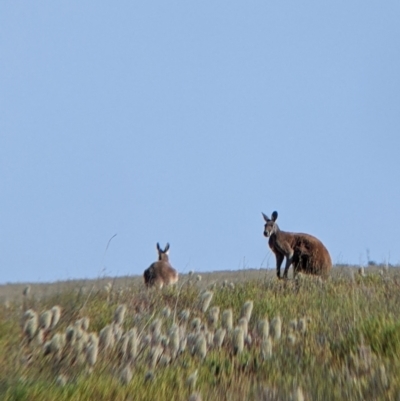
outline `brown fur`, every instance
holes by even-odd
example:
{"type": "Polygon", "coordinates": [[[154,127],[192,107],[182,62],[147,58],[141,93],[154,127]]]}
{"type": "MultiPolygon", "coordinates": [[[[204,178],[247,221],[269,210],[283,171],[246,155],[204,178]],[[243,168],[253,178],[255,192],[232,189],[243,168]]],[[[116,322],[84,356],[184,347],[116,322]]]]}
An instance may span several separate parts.
{"type": "Polygon", "coordinates": [[[312,235],[300,233],[293,233],[281,231],[276,223],[278,214],[275,210],[270,218],[264,214],[263,215],[266,223],[264,229],[264,236],[269,237],[269,245],[276,257],[276,269],[278,278],[280,278],[280,268],[284,258],[286,258],[286,263],[284,271],[283,278],[287,278],[289,267],[293,265],[295,275],[300,272],[327,277],[332,266],[331,258],[328,251],[321,241],[312,235]]]}
{"type": "Polygon", "coordinates": [[[160,289],[165,285],[165,286],[176,283],[178,280],[178,275],[177,271],[173,268],[169,262],[168,253],[169,247],[168,243],[163,251],[157,242],[157,249],[159,257],[159,260],[151,264],[150,267],[145,270],[143,275],[144,279],[144,282],[147,287],[156,287],[160,289]]]}

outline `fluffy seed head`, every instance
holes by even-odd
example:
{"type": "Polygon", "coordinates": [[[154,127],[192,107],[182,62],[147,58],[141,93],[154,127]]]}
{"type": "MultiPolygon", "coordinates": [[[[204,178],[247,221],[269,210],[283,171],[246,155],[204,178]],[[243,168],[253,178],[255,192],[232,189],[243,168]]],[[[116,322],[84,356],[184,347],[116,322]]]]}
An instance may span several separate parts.
{"type": "Polygon", "coordinates": [[[236,327],[233,332],[233,349],[234,355],[240,354],[243,350],[244,346],[244,336],[243,329],[240,327],[236,327]]]}
{"type": "Polygon", "coordinates": [[[201,328],[201,322],[200,318],[194,318],[191,323],[190,325],[191,329],[195,332],[199,332],[201,328]]]}
{"type": "Polygon", "coordinates": [[[163,354],[160,358],[159,362],[159,366],[164,367],[168,366],[169,365],[171,361],[171,357],[169,355],[163,354]]]}
{"type": "Polygon", "coordinates": [[[34,337],[38,328],[38,322],[37,315],[33,317],[28,319],[25,323],[24,328],[24,333],[30,342],[34,337]]]}
{"type": "Polygon", "coordinates": [[[214,346],[215,348],[220,349],[222,346],[226,333],[226,329],[220,328],[215,332],[214,339],[214,346]]]}
{"type": "Polygon", "coordinates": [[[171,314],[171,309],[167,306],[165,307],[164,307],[161,313],[161,316],[166,319],[168,319],[171,314]]]}
{"type": "Polygon", "coordinates": [[[304,401],[304,394],[301,388],[302,387],[296,387],[298,388],[294,391],[292,399],[294,400],[292,401],[304,401]]]}
{"type": "Polygon", "coordinates": [[[241,318],[246,318],[249,323],[252,314],[253,306],[253,301],[251,300],[248,301],[243,304],[241,312],[241,318]]]}
{"type": "Polygon", "coordinates": [[[200,333],[197,337],[194,348],[194,353],[198,358],[202,360],[206,357],[207,351],[207,342],[205,337],[204,334],[200,333]]]}
{"type": "Polygon", "coordinates": [[[280,316],[278,316],[272,319],[270,326],[270,336],[271,336],[273,340],[279,340],[281,336],[282,321],[281,320],[280,316]]]}
{"type": "Polygon", "coordinates": [[[51,320],[50,329],[54,329],[55,327],[58,323],[60,319],[61,315],[61,307],[57,305],[55,306],[53,306],[50,311],[51,311],[51,320]]]}
{"type": "Polygon", "coordinates": [[[204,313],[206,312],[210,304],[213,297],[213,292],[211,291],[204,291],[200,296],[200,310],[204,313]]]}
{"type": "Polygon", "coordinates": [[[180,342],[179,329],[176,325],[170,332],[169,337],[169,347],[171,354],[171,355],[174,359],[178,353],[180,345],[180,342]]]}
{"type": "Polygon", "coordinates": [[[269,324],[268,319],[260,319],[257,325],[257,331],[258,335],[261,339],[265,339],[268,338],[269,334],[269,324]]]}
{"type": "Polygon", "coordinates": [[[297,327],[298,331],[302,334],[306,334],[305,333],[307,329],[307,322],[306,318],[302,318],[298,320],[298,324],[297,327]]]}
{"type": "Polygon", "coordinates": [[[217,306],[215,306],[209,309],[207,322],[209,327],[214,329],[217,326],[219,318],[220,308],[217,306]]]}
{"type": "Polygon", "coordinates": [[[246,317],[242,317],[244,318],[239,319],[238,326],[242,328],[244,336],[245,337],[247,337],[248,331],[248,321],[246,317]]]}
{"type": "Polygon", "coordinates": [[[113,347],[115,339],[115,338],[113,334],[113,328],[111,325],[107,325],[100,331],[99,336],[99,345],[100,349],[104,349],[105,350],[113,347]]]}
{"type": "Polygon", "coordinates": [[[161,331],[162,321],[161,319],[154,319],[149,328],[151,333],[153,337],[157,337],[161,335],[161,331]]]}
{"type": "Polygon", "coordinates": [[[90,318],[88,317],[84,317],[80,319],[79,320],[79,325],[81,329],[81,330],[86,331],[88,330],[90,322],[90,318]]]}
{"type": "Polygon", "coordinates": [[[42,329],[40,329],[37,331],[36,338],[35,340],[37,345],[43,345],[44,341],[44,330],[42,329]]]}
{"type": "Polygon", "coordinates": [[[64,335],[60,333],[56,333],[51,340],[50,345],[50,352],[54,354],[60,353],[64,347],[65,345],[65,337],[64,335]]]}
{"type": "Polygon", "coordinates": [[[76,332],[75,327],[71,326],[68,326],[66,330],[66,340],[67,344],[72,346],[75,343],[77,336],[76,332]]]}
{"type": "Polygon", "coordinates": [[[232,330],[233,326],[233,314],[232,309],[227,309],[222,313],[221,322],[221,326],[228,331],[232,330]]]}
{"type": "Polygon", "coordinates": [[[49,310],[47,310],[40,315],[39,320],[39,327],[45,331],[49,329],[51,324],[52,316],[52,312],[49,310]]]}
{"type": "Polygon", "coordinates": [[[184,323],[187,322],[190,316],[190,311],[187,309],[182,310],[179,314],[179,318],[183,324],[184,323]]]}
{"type": "Polygon", "coordinates": [[[95,364],[97,360],[98,354],[98,344],[94,342],[95,343],[89,343],[89,344],[86,351],[86,360],[90,367],[93,367],[95,364]]]}
{"type": "Polygon", "coordinates": [[[290,331],[296,331],[298,327],[298,324],[297,319],[293,319],[289,321],[289,327],[290,331]]]}
{"type": "Polygon", "coordinates": [[[189,401],[202,401],[202,399],[200,393],[194,392],[196,393],[192,393],[189,398],[189,401]]]}
{"type": "Polygon", "coordinates": [[[198,370],[195,370],[187,379],[186,383],[190,391],[193,391],[196,385],[197,380],[198,376],[198,370]]]}
{"type": "Polygon", "coordinates": [[[149,362],[150,368],[154,368],[159,360],[163,352],[163,348],[162,347],[158,345],[151,348],[149,354],[149,362]]]}
{"type": "Polygon", "coordinates": [[[121,371],[120,375],[120,379],[122,383],[122,384],[127,385],[132,380],[133,374],[131,369],[129,365],[126,365],[121,371]]]}
{"type": "Polygon", "coordinates": [[[290,333],[287,338],[288,342],[290,345],[294,345],[296,342],[297,341],[296,337],[294,333],[290,333]]]}
{"type": "Polygon", "coordinates": [[[267,360],[271,358],[272,356],[272,342],[270,337],[264,337],[261,344],[261,353],[263,360],[267,360]]]}
{"type": "Polygon", "coordinates": [[[134,328],[130,329],[127,334],[128,339],[127,350],[127,355],[128,359],[132,361],[136,358],[137,354],[138,344],[137,330],[134,326],[134,328]]]}
{"type": "Polygon", "coordinates": [[[114,315],[114,319],[113,322],[117,325],[122,325],[125,315],[127,308],[125,304],[122,304],[117,307],[117,308],[114,315]]]}
{"type": "Polygon", "coordinates": [[[61,387],[63,387],[67,384],[68,380],[68,379],[65,375],[61,374],[58,376],[57,376],[56,380],[56,384],[61,387]]]}

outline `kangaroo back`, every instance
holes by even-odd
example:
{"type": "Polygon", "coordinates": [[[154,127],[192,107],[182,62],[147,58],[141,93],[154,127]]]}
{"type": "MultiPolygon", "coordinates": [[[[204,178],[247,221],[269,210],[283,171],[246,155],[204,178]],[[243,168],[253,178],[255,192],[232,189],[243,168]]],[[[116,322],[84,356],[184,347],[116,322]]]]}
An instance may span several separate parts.
{"type": "Polygon", "coordinates": [[[147,287],[156,287],[161,288],[165,285],[175,284],[178,280],[178,275],[177,271],[173,268],[169,262],[168,252],[169,250],[169,246],[168,242],[166,246],[163,250],[157,242],[158,259],[159,260],[151,264],[149,268],[145,270],[143,274],[144,282],[147,287]]]}

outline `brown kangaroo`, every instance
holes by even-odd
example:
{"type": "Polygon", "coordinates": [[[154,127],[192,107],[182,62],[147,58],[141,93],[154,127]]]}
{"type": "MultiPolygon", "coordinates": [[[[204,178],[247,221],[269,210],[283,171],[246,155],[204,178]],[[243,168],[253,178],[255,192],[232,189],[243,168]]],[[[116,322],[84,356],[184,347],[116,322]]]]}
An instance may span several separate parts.
{"type": "Polygon", "coordinates": [[[311,235],[300,233],[293,233],[281,231],[276,223],[279,214],[275,211],[272,214],[271,219],[263,213],[262,214],[266,223],[264,229],[264,236],[269,238],[268,243],[276,258],[276,267],[277,277],[280,278],[280,269],[284,258],[286,257],[286,263],[284,271],[283,278],[287,279],[289,267],[293,264],[294,276],[299,272],[317,275],[327,277],[332,266],[331,258],[328,251],[321,241],[311,235]]]}
{"type": "Polygon", "coordinates": [[[158,261],[151,264],[150,267],[145,270],[143,275],[144,279],[144,282],[147,287],[152,287],[154,286],[160,289],[165,285],[165,286],[176,283],[178,280],[178,275],[177,271],[173,268],[169,262],[168,253],[170,245],[167,243],[164,249],[165,250],[161,249],[159,243],[157,243],[157,249],[159,257],[158,261]]]}

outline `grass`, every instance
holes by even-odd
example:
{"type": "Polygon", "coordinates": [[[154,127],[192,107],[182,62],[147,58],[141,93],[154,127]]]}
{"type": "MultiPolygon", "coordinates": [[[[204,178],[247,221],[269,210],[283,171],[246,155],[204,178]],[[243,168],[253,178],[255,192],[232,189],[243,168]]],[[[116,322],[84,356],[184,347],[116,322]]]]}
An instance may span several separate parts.
{"type": "Polygon", "coordinates": [[[0,400],[64,400],[188,400],[191,393],[198,392],[204,400],[317,400],[400,400],[400,272],[395,268],[383,273],[372,270],[364,277],[337,269],[325,283],[312,277],[302,276],[297,280],[279,281],[270,274],[258,272],[256,277],[241,277],[232,284],[224,282],[224,276],[210,276],[198,282],[194,276],[184,276],[176,287],[166,288],[162,291],[146,291],[137,279],[126,279],[105,289],[103,281],[85,283],[86,291],[79,286],[57,284],[57,291],[38,292],[33,286],[30,294],[24,297],[21,290],[10,302],[0,304],[0,400]],[[120,328],[121,334],[136,326],[139,339],[138,353],[134,360],[128,361],[118,342],[106,351],[100,348],[97,360],[92,369],[85,358],[89,342],[86,333],[74,344],[64,344],[59,357],[54,353],[44,354],[45,345],[38,342],[37,334],[30,343],[23,331],[22,317],[25,310],[31,308],[39,314],[58,304],[62,309],[61,320],[46,335],[45,342],[51,340],[55,333],[63,333],[79,319],[85,317],[90,319],[89,332],[98,334],[103,327],[112,324],[115,310],[121,303],[127,306],[127,312],[120,328]],[[212,346],[213,331],[207,328],[208,311],[202,312],[201,295],[205,288],[213,293],[209,308],[217,305],[221,310],[216,328],[220,327],[223,310],[233,310],[233,330],[237,327],[243,305],[246,301],[253,300],[253,309],[248,325],[249,334],[242,352],[236,355],[233,333],[228,333],[220,350],[212,346]],[[263,340],[256,331],[259,319],[271,321],[278,316],[282,319],[282,332],[280,338],[272,341],[272,356],[264,359],[261,352],[263,340]],[[168,331],[175,322],[180,328],[181,338],[188,338],[188,347],[175,358],[168,343],[168,331]],[[206,358],[191,354],[191,342],[203,335],[208,339],[206,358]],[[149,335],[155,318],[162,319],[161,336],[149,335]],[[158,346],[164,355],[151,363],[150,343],[158,346]],[[124,385],[120,374],[128,364],[133,376],[124,385]],[[198,317],[203,325],[197,334],[192,334],[191,321],[198,317]],[[184,308],[191,312],[187,325],[177,317],[184,308]],[[197,380],[189,386],[187,378],[197,370],[197,380]],[[294,323],[300,319],[307,327],[301,332],[294,323]],[[168,317],[161,317],[166,305],[172,311],[168,317]]]}

